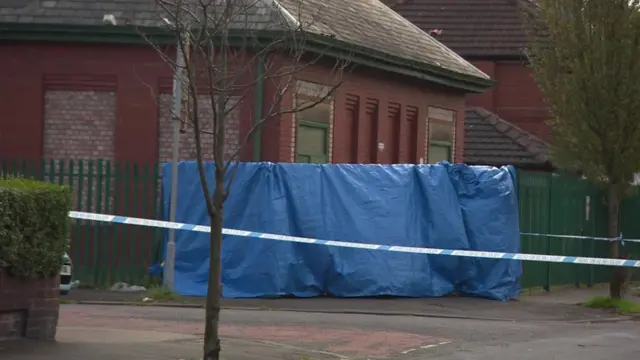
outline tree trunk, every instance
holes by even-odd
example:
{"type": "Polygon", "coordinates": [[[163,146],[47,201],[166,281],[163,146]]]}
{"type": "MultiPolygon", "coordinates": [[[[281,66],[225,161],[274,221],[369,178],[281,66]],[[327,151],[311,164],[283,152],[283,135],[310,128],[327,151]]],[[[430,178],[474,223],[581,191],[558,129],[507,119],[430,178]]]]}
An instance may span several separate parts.
{"type": "Polygon", "coordinates": [[[204,347],[204,360],[219,360],[221,349],[219,334],[220,302],[221,296],[221,255],[223,216],[224,178],[224,173],[219,174],[216,170],[215,188],[213,198],[214,206],[216,210],[214,214],[210,214],[211,222],[210,245],[210,266],[206,304],[204,347]]]}
{"type": "MultiPolygon", "coordinates": [[[[619,235],[619,195],[616,185],[612,184],[609,188],[607,206],[608,204],[608,237],[612,238],[617,238],[619,235]]],[[[624,280],[624,268],[619,268],[617,267],[613,269],[612,277],[610,283],[610,297],[616,299],[620,299],[622,287],[624,280]]],[[[611,258],[615,259],[619,258],[619,241],[611,241],[610,246],[610,254],[611,258]]]]}

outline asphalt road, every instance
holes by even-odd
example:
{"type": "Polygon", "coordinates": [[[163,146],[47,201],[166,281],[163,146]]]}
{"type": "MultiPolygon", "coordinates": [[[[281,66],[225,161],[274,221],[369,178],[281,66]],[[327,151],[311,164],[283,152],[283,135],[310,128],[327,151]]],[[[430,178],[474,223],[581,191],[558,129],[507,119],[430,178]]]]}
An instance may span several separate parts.
{"type": "MultiPolygon", "coordinates": [[[[569,323],[561,321],[518,321],[514,322],[432,318],[403,316],[389,316],[346,314],[330,314],[272,311],[246,311],[228,310],[222,312],[221,335],[232,347],[235,340],[277,347],[283,354],[288,351],[303,350],[315,356],[295,357],[281,354],[282,359],[350,359],[421,360],[426,358],[448,360],[510,360],[515,359],[610,360],[619,356],[637,356],[640,352],[640,322],[630,321],[595,323],[569,323]]],[[[198,309],[149,307],[64,305],[61,312],[60,329],[91,328],[173,332],[191,336],[188,341],[196,346],[203,331],[204,310],[198,309]]]]}

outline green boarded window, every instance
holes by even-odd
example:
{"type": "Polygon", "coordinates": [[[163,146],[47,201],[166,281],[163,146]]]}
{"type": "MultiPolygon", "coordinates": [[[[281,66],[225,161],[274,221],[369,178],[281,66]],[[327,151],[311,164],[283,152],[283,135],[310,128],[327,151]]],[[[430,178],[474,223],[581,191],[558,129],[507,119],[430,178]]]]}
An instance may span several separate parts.
{"type": "Polygon", "coordinates": [[[451,162],[451,157],[452,149],[451,145],[447,144],[441,144],[431,143],[428,150],[428,162],[432,164],[437,163],[441,161],[445,161],[451,162]]]}
{"type": "Polygon", "coordinates": [[[298,128],[298,137],[297,141],[298,147],[298,153],[297,162],[312,163],[326,163],[328,159],[328,141],[329,129],[328,124],[323,124],[300,122],[298,128]]]}
{"type": "MultiPolygon", "coordinates": [[[[324,102],[315,105],[314,107],[301,111],[296,114],[296,118],[298,126],[296,143],[297,145],[297,154],[296,161],[304,163],[327,163],[329,160],[329,146],[330,126],[332,114],[330,102],[324,102]]],[[[314,101],[313,98],[302,95],[298,95],[297,99],[303,103],[305,102],[314,101]]]]}
{"type": "Polygon", "coordinates": [[[433,164],[442,161],[453,162],[452,158],[454,142],[455,120],[455,112],[450,110],[432,107],[428,107],[428,137],[429,135],[427,158],[429,163],[433,164]]]}

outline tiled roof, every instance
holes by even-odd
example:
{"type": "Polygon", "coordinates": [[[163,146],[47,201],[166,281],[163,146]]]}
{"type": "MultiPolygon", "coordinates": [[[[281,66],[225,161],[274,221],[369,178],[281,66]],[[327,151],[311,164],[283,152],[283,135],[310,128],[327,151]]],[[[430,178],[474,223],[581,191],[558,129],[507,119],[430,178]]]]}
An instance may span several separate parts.
{"type": "MultiPolygon", "coordinates": [[[[234,0],[238,1],[252,2],[250,13],[242,15],[242,20],[257,28],[265,28],[267,23],[279,22],[280,26],[294,18],[304,23],[311,18],[316,19],[307,29],[307,31],[368,49],[423,66],[430,66],[479,79],[489,79],[486,75],[469,63],[377,0],[234,0]]],[[[103,15],[107,13],[114,15],[116,19],[127,19],[135,24],[149,26],[160,26],[163,15],[159,12],[154,0],[12,0],[4,0],[0,9],[0,22],[79,25],[103,25],[103,15]]]]}
{"type": "Polygon", "coordinates": [[[543,166],[549,164],[549,160],[547,152],[547,144],[543,141],[512,124],[500,118],[494,114],[481,108],[474,108],[466,110],[465,126],[464,161],[469,164],[502,166],[500,165],[543,166]]]}
{"type": "Polygon", "coordinates": [[[443,30],[436,38],[444,44],[462,56],[469,57],[508,56],[522,56],[522,50],[526,45],[526,37],[522,15],[522,11],[531,11],[535,6],[531,0],[384,0],[391,8],[426,32],[435,29],[443,30]]]}

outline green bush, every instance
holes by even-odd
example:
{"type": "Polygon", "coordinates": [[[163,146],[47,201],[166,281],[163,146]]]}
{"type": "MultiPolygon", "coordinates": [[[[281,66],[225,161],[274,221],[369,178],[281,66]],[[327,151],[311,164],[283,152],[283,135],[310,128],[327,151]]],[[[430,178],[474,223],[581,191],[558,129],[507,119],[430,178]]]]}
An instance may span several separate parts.
{"type": "Polygon", "coordinates": [[[71,193],[69,187],[20,178],[0,179],[0,264],[10,275],[18,277],[39,278],[51,277],[59,273],[62,263],[62,255],[67,250],[69,243],[70,221],[68,214],[71,209],[71,193]]]}

